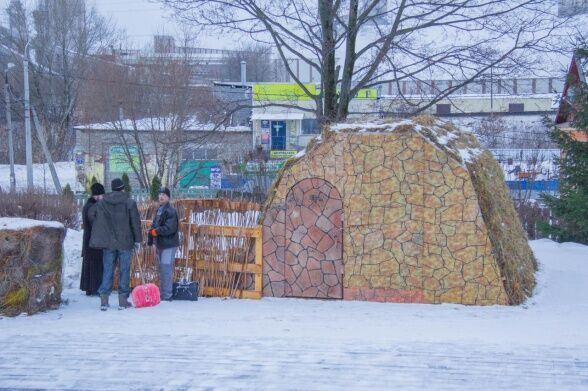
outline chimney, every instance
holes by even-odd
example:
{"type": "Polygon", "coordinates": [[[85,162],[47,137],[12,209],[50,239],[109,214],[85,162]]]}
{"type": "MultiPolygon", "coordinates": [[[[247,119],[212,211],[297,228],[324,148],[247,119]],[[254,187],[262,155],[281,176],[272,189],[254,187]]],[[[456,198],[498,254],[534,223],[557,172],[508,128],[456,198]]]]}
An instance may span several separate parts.
{"type": "Polygon", "coordinates": [[[241,84],[244,86],[246,83],[246,61],[241,61],[240,64],[240,68],[241,84]]]}

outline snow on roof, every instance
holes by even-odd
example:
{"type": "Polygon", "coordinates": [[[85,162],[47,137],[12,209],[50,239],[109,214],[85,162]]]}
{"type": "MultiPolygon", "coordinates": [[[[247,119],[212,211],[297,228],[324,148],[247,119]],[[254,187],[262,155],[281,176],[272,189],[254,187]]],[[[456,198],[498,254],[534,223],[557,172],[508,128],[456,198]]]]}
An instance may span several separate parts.
{"type": "Polygon", "coordinates": [[[34,227],[38,227],[59,228],[64,229],[63,223],[52,221],[43,221],[24,218],[0,217],[0,230],[16,230],[29,229],[34,227]]]}
{"type": "Polygon", "coordinates": [[[471,132],[463,131],[457,128],[453,124],[431,117],[427,117],[423,120],[415,119],[379,120],[368,122],[342,123],[338,123],[331,126],[330,130],[334,132],[380,133],[383,132],[391,132],[409,129],[423,136],[423,138],[438,148],[446,151],[462,163],[467,163],[472,161],[484,151],[475,137],[471,132]]]}
{"type": "Polygon", "coordinates": [[[190,118],[180,124],[177,119],[168,117],[157,117],[155,118],[144,118],[136,120],[130,119],[119,120],[107,122],[82,125],[75,126],[74,129],[79,130],[103,130],[108,131],[113,130],[126,131],[130,130],[145,131],[168,131],[180,129],[191,131],[213,131],[236,132],[251,132],[250,128],[246,126],[228,126],[211,123],[203,123],[199,122],[194,118],[190,118]]]}

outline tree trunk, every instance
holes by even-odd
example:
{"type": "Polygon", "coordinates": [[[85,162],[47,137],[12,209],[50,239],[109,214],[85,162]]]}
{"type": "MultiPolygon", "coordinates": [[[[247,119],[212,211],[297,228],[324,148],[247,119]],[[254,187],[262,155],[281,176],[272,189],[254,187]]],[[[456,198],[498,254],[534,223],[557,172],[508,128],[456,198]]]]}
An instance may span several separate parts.
{"type": "Polygon", "coordinates": [[[336,62],[335,54],[334,17],[333,0],[319,0],[319,12],[323,36],[322,45],[322,78],[321,93],[323,97],[323,118],[321,122],[327,122],[335,120],[337,116],[337,85],[336,62]]]}
{"type": "Polygon", "coordinates": [[[348,37],[346,41],[346,55],[342,75],[342,81],[336,120],[338,121],[343,120],[347,117],[349,110],[349,104],[352,97],[351,94],[351,85],[353,73],[355,65],[356,56],[355,51],[357,32],[358,0],[351,0],[348,21],[348,37]]]}

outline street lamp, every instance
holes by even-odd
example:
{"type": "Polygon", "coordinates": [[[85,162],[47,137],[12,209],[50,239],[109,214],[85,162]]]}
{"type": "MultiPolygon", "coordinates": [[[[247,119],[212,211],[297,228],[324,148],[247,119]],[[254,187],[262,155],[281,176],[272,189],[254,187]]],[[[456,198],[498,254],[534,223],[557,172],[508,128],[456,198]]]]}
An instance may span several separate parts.
{"type": "Polygon", "coordinates": [[[8,71],[16,66],[12,63],[7,63],[4,73],[5,79],[4,89],[6,109],[6,113],[8,133],[9,154],[10,170],[10,192],[13,193],[16,191],[16,184],[14,166],[14,156],[13,133],[11,117],[11,111],[9,90],[9,86],[8,71]]]}

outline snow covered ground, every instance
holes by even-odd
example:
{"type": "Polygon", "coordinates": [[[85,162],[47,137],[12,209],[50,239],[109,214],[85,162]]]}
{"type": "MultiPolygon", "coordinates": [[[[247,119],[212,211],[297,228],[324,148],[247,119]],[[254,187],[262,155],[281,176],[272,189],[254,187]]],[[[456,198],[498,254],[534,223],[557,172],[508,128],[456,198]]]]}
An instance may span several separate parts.
{"type": "Polygon", "coordinates": [[[531,245],[541,264],[537,293],[527,304],[517,307],[476,307],[456,305],[419,305],[287,299],[238,300],[202,299],[197,302],[165,302],[154,308],[99,312],[98,298],[88,298],[77,290],[81,233],[69,230],[66,240],[65,286],[64,298],[69,302],[57,310],[33,316],[0,319],[0,389],[137,390],[246,389],[313,389],[492,390],[587,390],[588,384],[588,247],[572,243],[558,244],[546,240],[532,241],[531,245]]]}
{"type": "MultiPolygon", "coordinates": [[[[33,182],[35,188],[45,189],[50,192],[54,192],[54,186],[48,164],[33,164],[33,182]]],[[[61,186],[64,187],[69,184],[71,188],[75,190],[76,182],[76,171],[74,162],[56,162],[55,167],[61,186]]],[[[15,172],[16,186],[17,190],[26,190],[27,186],[27,182],[26,165],[15,165],[15,172]]],[[[7,164],[0,164],[0,187],[5,191],[10,190],[10,166],[7,164]]]]}

